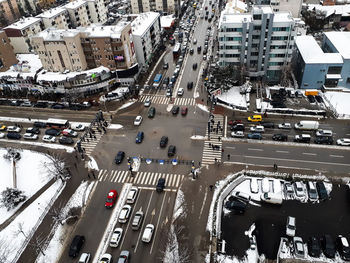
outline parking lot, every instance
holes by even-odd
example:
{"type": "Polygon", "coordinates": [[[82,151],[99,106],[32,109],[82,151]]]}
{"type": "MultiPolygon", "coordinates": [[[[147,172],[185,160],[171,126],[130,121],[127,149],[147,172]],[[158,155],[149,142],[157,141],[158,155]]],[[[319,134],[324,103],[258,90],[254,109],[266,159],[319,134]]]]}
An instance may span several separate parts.
{"type": "Polygon", "coordinates": [[[249,247],[249,242],[248,237],[244,234],[254,222],[257,226],[255,232],[259,254],[263,254],[269,259],[276,259],[281,237],[286,237],[286,224],[288,215],[296,218],[296,236],[301,236],[305,244],[310,236],[322,237],[325,234],[330,234],[334,241],[338,235],[342,235],[348,238],[350,237],[350,227],[348,223],[350,219],[350,211],[349,207],[350,195],[349,187],[345,185],[333,185],[333,189],[328,200],[314,203],[308,202],[305,203],[298,200],[284,200],[282,205],[269,204],[258,202],[250,202],[246,211],[244,214],[234,214],[234,212],[227,213],[222,218],[222,237],[226,242],[226,254],[239,257],[243,257],[246,251],[249,247]]]}

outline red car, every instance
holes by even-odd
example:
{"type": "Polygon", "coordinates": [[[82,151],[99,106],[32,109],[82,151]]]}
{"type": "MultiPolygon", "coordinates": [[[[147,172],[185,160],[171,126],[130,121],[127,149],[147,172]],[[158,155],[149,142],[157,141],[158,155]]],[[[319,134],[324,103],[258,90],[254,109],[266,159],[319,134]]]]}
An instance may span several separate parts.
{"type": "Polygon", "coordinates": [[[181,110],[181,115],[183,116],[187,115],[188,109],[187,107],[183,107],[181,110]]]}
{"type": "Polygon", "coordinates": [[[117,197],[117,195],[118,195],[116,190],[110,190],[107,196],[107,199],[105,203],[105,207],[109,208],[113,207],[116,201],[117,197]]]}
{"type": "Polygon", "coordinates": [[[242,123],[242,121],[240,120],[231,120],[227,123],[231,126],[235,126],[234,125],[242,123]]]}

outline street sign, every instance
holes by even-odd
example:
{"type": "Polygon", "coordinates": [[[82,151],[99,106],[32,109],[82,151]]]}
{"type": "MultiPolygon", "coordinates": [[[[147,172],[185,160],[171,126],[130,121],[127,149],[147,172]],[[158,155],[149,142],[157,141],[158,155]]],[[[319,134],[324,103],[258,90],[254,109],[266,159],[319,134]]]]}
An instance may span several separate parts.
{"type": "Polygon", "coordinates": [[[172,163],[173,165],[177,165],[178,163],[177,159],[172,159],[172,163]]]}
{"type": "Polygon", "coordinates": [[[164,165],[164,160],[159,160],[159,164],[162,165],[164,165]]]}
{"type": "Polygon", "coordinates": [[[146,158],[146,164],[151,164],[152,160],[148,158],[147,160],[146,158]]]}

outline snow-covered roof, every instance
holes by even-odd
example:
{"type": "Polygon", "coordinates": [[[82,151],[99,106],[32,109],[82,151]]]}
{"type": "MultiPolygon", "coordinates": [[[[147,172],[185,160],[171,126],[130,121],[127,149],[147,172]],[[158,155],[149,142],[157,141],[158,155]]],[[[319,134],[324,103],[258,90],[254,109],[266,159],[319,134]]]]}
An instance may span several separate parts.
{"type": "Polygon", "coordinates": [[[65,37],[73,37],[80,33],[80,31],[76,29],[68,29],[70,30],[61,29],[49,28],[35,35],[35,37],[42,37],[44,41],[63,41],[65,37]]]}
{"type": "Polygon", "coordinates": [[[173,15],[170,15],[166,16],[161,16],[160,20],[161,24],[161,27],[164,28],[170,28],[174,22],[175,19],[173,15]]]}
{"type": "Polygon", "coordinates": [[[100,66],[100,67],[79,72],[60,73],[61,72],[50,72],[42,71],[38,73],[37,77],[37,81],[57,82],[61,82],[75,77],[79,75],[83,75],[85,74],[88,76],[92,75],[93,73],[96,74],[102,73],[103,71],[107,72],[111,71],[109,69],[103,66],[100,66]]]}
{"type": "Polygon", "coordinates": [[[326,32],[324,33],[329,40],[334,46],[340,54],[344,59],[350,59],[350,32],[326,32]]]}
{"type": "Polygon", "coordinates": [[[230,0],[226,3],[225,10],[228,13],[242,13],[247,11],[247,4],[245,2],[238,0],[230,0]]]}
{"type": "Polygon", "coordinates": [[[7,28],[22,30],[32,25],[41,21],[41,18],[33,17],[26,17],[28,18],[24,18],[17,22],[10,25],[4,28],[7,29],[9,29],[7,28]]]}
{"type": "Polygon", "coordinates": [[[30,77],[34,78],[35,75],[38,70],[42,68],[42,64],[40,60],[38,55],[32,54],[17,54],[17,58],[19,62],[15,65],[11,66],[9,70],[4,72],[0,72],[0,78],[8,76],[8,77],[12,77],[15,78],[19,75],[20,76],[24,79],[30,77]]]}
{"type": "Polygon", "coordinates": [[[253,12],[256,13],[261,13],[258,11],[262,10],[261,11],[263,12],[260,12],[266,14],[272,14],[273,12],[272,7],[268,5],[254,5],[253,8],[253,12]]]}
{"type": "Polygon", "coordinates": [[[274,13],[274,16],[273,20],[274,24],[276,22],[292,22],[293,20],[293,18],[290,12],[278,12],[274,13]]]}
{"type": "Polygon", "coordinates": [[[65,8],[70,9],[75,9],[87,3],[85,2],[87,1],[81,0],[76,0],[78,1],[74,1],[69,3],[64,6],[65,8]]]}
{"type": "Polygon", "coordinates": [[[117,25],[105,26],[101,26],[94,24],[86,28],[79,28],[80,31],[88,34],[89,36],[94,38],[103,37],[120,38],[121,34],[124,29],[131,22],[121,21],[116,24],[117,25]]]}
{"type": "Polygon", "coordinates": [[[305,63],[310,64],[321,64],[325,63],[330,64],[339,64],[343,63],[343,59],[339,53],[324,53],[324,52],[313,37],[311,36],[300,36],[296,37],[296,44],[299,51],[305,62],[305,63]]]}
{"type": "Polygon", "coordinates": [[[253,19],[251,14],[225,14],[225,11],[222,11],[222,13],[220,17],[219,28],[222,24],[237,23],[241,23],[245,22],[249,23],[252,22],[253,19]]]}
{"type": "Polygon", "coordinates": [[[41,18],[53,18],[58,15],[63,13],[67,10],[61,7],[55,7],[57,8],[52,8],[36,16],[36,17],[41,18]]]}
{"type": "Polygon", "coordinates": [[[327,17],[333,14],[341,14],[347,16],[350,14],[350,6],[349,4],[345,5],[338,5],[328,6],[324,6],[317,4],[303,4],[306,5],[309,11],[311,11],[314,9],[319,13],[325,15],[323,16],[327,17]]]}
{"type": "Polygon", "coordinates": [[[145,12],[147,13],[142,13],[136,17],[136,18],[131,24],[132,30],[132,34],[135,35],[141,36],[145,34],[145,33],[157,20],[160,15],[159,13],[155,12],[145,12]]]}

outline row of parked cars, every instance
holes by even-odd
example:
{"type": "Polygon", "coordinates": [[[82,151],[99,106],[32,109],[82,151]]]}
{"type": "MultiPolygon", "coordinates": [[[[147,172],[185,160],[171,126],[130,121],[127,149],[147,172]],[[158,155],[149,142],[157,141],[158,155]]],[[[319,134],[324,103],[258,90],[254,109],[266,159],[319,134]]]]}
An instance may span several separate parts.
{"type": "Polygon", "coordinates": [[[92,106],[90,102],[74,103],[61,103],[45,101],[32,102],[28,100],[13,100],[1,99],[0,102],[1,105],[17,106],[24,107],[48,108],[57,109],[63,109],[80,110],[87,109],[91,107],[92,106]]]}

